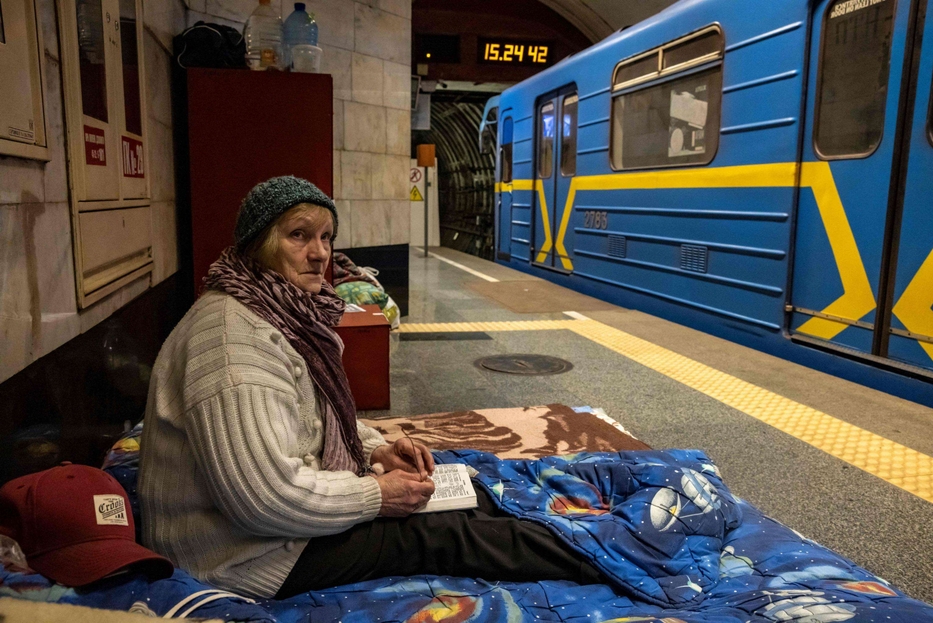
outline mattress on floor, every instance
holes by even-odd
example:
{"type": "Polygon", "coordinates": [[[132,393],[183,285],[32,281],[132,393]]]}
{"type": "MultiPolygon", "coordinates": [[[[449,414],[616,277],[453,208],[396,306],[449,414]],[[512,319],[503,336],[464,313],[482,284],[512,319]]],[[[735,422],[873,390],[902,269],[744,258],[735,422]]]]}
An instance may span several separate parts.
{"type": "Polygon", "coordinates": [[[713,622],[776,622],[825,623],[846,621],[880,623],[933,621],[933,607],[910,598],[866,570],[767,517],[751,505],[731,495],[714,464],[699,450],[671,450],[579,454],[535,460],[502,460],[490,454],[476,451],[436,452],[439,462],[465,462],[480,471],[475,480],[509,513],[545,525],[604,573],[607,584],[582,586],[569,582],[489,582],[476,578],[423,576],[388,578],[303,594],[283,601],[243,599],[212,588],[177,570],[172,578],[151,583],[138,576],[115,578],[86,592],[51,584],[46,578],[5,569],[0,572],[0,596],[140,612],[237,621],[339,621],[348,622],[428,621],[549,621],[597,623],[602,621],[713,622]]]}

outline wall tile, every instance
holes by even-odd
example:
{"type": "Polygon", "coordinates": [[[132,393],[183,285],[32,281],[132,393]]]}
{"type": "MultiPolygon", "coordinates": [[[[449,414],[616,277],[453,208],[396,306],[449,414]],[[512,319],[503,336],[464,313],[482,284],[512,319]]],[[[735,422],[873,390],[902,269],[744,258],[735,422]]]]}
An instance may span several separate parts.
{"type": "Polygon", "coordinates": [[[410,66],[386,61],[384,65],[384,78],[383,82],[384,102],[385,107],[410,111],[411,99],[411,71],[410,66]]]}
{"type": "Polygon", "coordinates": [[[342,176],[341,155],[341,151],[335,151],[333,158],[333,188],[334,197],[342,196],[342,176]]]}
{"type": "MultiPolygon", "coordinates": [[[[244,24],[253,11],[258,5],[257,0],[206,0],[204,12],[210,15],[218,17],[241,24],[244,24]]],[[[271,0],[271,6],[281,14],[281,0],[271,0]]]]}
{"type": "Polygon", "coordinates": [[[412,0],[378,0],[376,6],[384,11],[411,20],[412,0]]]}
{"type": "Polygon", "coordinates": [[[356,2],[355,11],[355,51],[401,64],[411,63],[411,21],[356,2]]]}
{"type": "Polygon", "coordinates": [[[50,159],[44,166],[43,182],[44,186],[44,200],[48,202],[68,201],[68,185],[64,122],[60,67],[58,61],[50,58],[45,58],[46,69],[44,82],[45,86],[44,102],[45,106],[47,141],[50,159]]]}
{"type": "Polygon", "coordinates": [[[146,30],[144,34],[144,41],[143,45],[145,57],[146,93],[148,116],[168,126],[172,126],[171,83],[171,58],[159,44],[150,31],[146,30]]]}
{"type": "Polygon", "coordinates": [[[60,54],[58,36],[58,23],[55,0],[37,0],[36,5],[37,13],[47,59],[50,57],[55,60],[60,60],[60,54]]]}
{"type": "Polygon", "coordinates": [[[148,153],[148,170],[150,177],[150,184],[152,202],[171,201],[175,199],[175,174],[172,129],[157,121],[150,120],[148,127],[149,136],[148,153]]]}
{"type": "Polygon", "coordinates": [[[321,72],[332,74],[333,80],[334,96],[335,100],[349,100],[352,96],[352,52],[345,50],[334,48],[328,48],[324,50],[321,62],[321,72]]]}
{"type": "Polygon", "coordinates": [[[66,202],[48,203],[35,215],[34,246],[37,250],[36,261],[39,290],[40,330],[36,358],[47,354],[78,334],[80,328],[75,294],[70,205],[66,202]]]}
{"type": "Polygon", "coordinates": [[[352,61],[352,97],[353,101],[380,106],[383,105],[383,91],[384,75],[383,60],[353,52],[352,61]]]}
{"type": "Polygon", "coordinates": [[[190,10],[186,12],[186,26],[190,27],[201,21],[229,26],[241,32],[245,23],[239,21],[230,19],[226,19],[218,16],[212,15],[200,10],[190,10]]]}
{"type": "MultiPolygon", "coordinates": [[[[331,49],[335,47],[350,51],[354,50],[354,14],[351,0],[307,0],[306,9],[309,13],[313,13],[319,28],[319,46],[325,49],[325,55],[330,53],[331,49]]],[[[290,14],[292,5],[283,0],[287,8],[283,8],[283,12],[290,14]]]]}
{"type": "Polygon", "coordinates": [[[178,0],[148,0],[143,3],[144,22],[153,32],[163,47],[167,50],[172,50],[173,44],[172,40],[174,36],[184,30],[186,26],[186,10],[184,4],[178,0]]]}
{"type": "Polygon", "coordinates": [[[402,110],[386,109],[386,149],[387,153],[397,155],[403,155],[409,158],[411,151],[411,132],[410,128],[411,120],[411,113],[407,110],[402,110]]]}
{"type": "Polygon", "coordinates": [[[367,199],[371,197],[373,172],[373,154],[361,152],[343,151],[340,155],[341,161],[341,192],[339,196],[342,199],[367,199]]]}
{"type": "Polygon", "coordinates": [[[178,252],[176,222],[176,207],[174,201],[152,203],[151,210],[152,244],[153,265],[152,282],[153,286],[175,273],[178,269],[178,252]]]}
{"type": "Polygon", "coordinates": [[[353,224],[352,211],[350,206],[351,202],[346,200],[335,200],[339,221],[339,226],[334,245],[334,249],[344,249],[352,247],[352,236],[353,224]]]}
{"type": "Polygon", "coordinates": [[[354,224],[352,242],[353,247],[364,247],[388,244],[387,240],[389,205],[389,201],[379,200],[351,201],[351,209],[354,224]]]}
{"type": "Polygon", "coordinates": [[[387,156],[374,156],[373,193],[373,199],[382,199],[399,200],[408,199],[409,187],[410,159],[406,156],[387,156]]]}
{"type": "MultiPolygon", "coordinates": [[[[334,151],[336,152],[344,149],[344,104],[342,100],[334,100],[333,105],[334,114],[333,117],[333,131],[334,151]]],[[[335,181],[335,188],[340,187],[335,181]]]]}
{"type": "Polygon", "coordinates": [[[345,129],[344,148],[351,151],[364,151],[374,153],[386,153],[386,109],[380,107],[347,101],[344,105],[344,125],[345,129]]]}
{"type": "Polygon", "coordinates": [[[44,171],[45,163],[36,161],[10,157],[0,157],[0,204],[36,203],[44,201],[44,171]]]}
{"type": "MultiPolygon", "coordinates": [[[[34,263],[27,262],[27,252],[24,240],[23,218],[24,208],[19,205],[0,205],[0,342],[3,346],[3,354],[0,358],[0,381],[4,380],[24,367],[33,360],[40,345],[34,343],[32,317],[31,300],[38,295],[38,277],[34,263]]],[[[0,168],[0,180],[6,176],[0,168]]]]}
{"type": "Polygon", "coordinates": [[[387,241],[379,244],[405,244],[410,243],[410,236],[411,202],[407,198],[403,201],[390,201],[388,209],[389,211],[388,217],[389,225],[387,234],[389,238],[387,241]]]}

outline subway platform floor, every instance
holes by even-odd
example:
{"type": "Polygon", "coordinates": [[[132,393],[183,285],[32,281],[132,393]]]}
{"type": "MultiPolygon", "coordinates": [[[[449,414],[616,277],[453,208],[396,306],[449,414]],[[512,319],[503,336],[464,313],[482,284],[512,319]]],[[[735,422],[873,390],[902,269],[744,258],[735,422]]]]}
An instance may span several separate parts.
{"type": "Polygon", "coordinates": [[[391,338],[391,410],[363,412],[366,418],[473,409],[554,404],[601,407],[635,436],[656,448],[701,448],[717,463],[732,491],[798,532],[842,554],[920,600],[933,601],[933,410],[646,314],[601,302],[514,270],[446,248],[432,248],[427,259],[417,247],[411,247],[409,314],[391,338]],[[488,371],[473,365],[481,357],[505,354],[538,354],[558,357],[573,363],[573,370],[552,376],[519,376],[488,371]],[[408,340],[401,335],[425,331],[468,339],[408,340]]]}

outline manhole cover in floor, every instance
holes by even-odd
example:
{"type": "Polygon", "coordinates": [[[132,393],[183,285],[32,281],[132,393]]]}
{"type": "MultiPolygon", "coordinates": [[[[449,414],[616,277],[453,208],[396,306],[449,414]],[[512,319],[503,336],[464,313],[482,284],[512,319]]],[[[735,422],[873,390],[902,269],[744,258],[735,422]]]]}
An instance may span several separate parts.
{"type": "Polygon", "coordinates": [[[573,369],[573,364],[565,360],[550,356],[531,354],[511,354],[486,357],[476,360],[475,365],[482,369],[510,374],[529,375],[550,375],[563,373],[573,369]]]}

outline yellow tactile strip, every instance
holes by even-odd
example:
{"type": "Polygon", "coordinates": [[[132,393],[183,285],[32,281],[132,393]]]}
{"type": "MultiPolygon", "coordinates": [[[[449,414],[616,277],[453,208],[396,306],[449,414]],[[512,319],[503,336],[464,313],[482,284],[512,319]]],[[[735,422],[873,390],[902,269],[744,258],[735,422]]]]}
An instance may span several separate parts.
{"type": "Polygon", "coordinates": [[[576,320],[401,324],[402,332],[431,332],[569,330],[698,391],[928,501],[933,503],[933,458],[849,423],[750,383],[610,326],[590,319],[576,320]]]}

